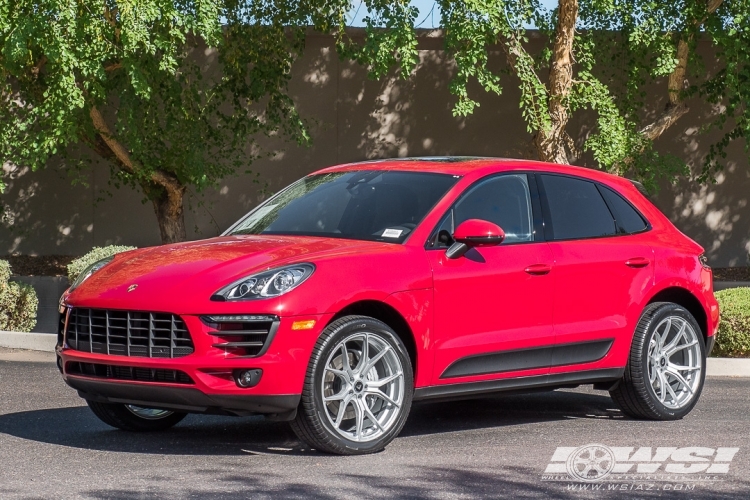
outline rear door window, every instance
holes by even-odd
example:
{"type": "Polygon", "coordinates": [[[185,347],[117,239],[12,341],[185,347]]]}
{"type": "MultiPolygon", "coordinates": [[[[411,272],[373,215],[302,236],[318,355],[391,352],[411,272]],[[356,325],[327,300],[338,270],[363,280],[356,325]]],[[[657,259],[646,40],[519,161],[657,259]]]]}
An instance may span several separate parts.
{"type": "Polygon", "coordinates": [[[548,175],[542,174],[541,177],[549,209],[553,232],[553,239],[559,240],[577,239],[610,236],[616,234],[614,218],[596,186],[593,182],[560,175],[548,175]]]}

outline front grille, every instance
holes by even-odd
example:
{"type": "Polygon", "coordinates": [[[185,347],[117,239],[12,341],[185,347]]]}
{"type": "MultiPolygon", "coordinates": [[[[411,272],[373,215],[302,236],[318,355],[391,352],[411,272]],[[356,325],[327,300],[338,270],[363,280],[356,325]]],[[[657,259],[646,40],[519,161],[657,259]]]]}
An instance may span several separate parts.
{"type": "Polygon", "coordinates": [[[176,358],[186,356],[194,352],[194,345],[183,320],[178,316],[166,313],[159,313],[73,308],[69,312],[68,324],[65,339],[70,349],[92,353],[153,358],[176,358]]]}
{"type": "Polygon", "coordinates": [[[106,379],[145,382],[189,384],[194,384],[193,380],[185,373],[179,370],[157,369],[137,367],[100,364],[77,362],[67,362],[65,373],[72,375],[81,375],[91,377],[106,379]]]}
{"type": "Polygon", "coordinates": [[[279,317],[271,315],[216,315],[212,316],[204,316],[200,319],[215,331],[207,332],[213,336],[218,337],[223,341],[212,346],[223,350],[228,354],[246,357],[255,357],[265,353],[279,326],[279,317]]]}

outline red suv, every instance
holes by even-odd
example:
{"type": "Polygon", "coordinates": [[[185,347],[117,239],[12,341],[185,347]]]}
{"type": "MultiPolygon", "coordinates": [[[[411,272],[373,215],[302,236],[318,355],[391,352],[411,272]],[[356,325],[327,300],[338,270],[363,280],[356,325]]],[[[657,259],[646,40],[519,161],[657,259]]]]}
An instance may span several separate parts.
{"type": "Polygon", "coordinates": [[[468,158],[423,158],[364,162],[328,168],[305,177],[267,200],[217,238],[130,251],[96,263],[80,276],[62,298],[58,361],[65,381],[81,395],[101,421],[130,432],[167,429],[189,413],[264,414],[275,420],[288,420],[300,438],[320,451],[356,455],[380,450],[399,434],[414,401],[459,398],[503,391],[551,389],[589,384],[608,392],[627,416],[661,420],[680,419],[694,407],[703,388],[706,355],[712,348],[720,314],[712,290],[712,273],[702,256],[702,248],[680,232],[626,179],[587,169],[526,161],[468,158]]]}

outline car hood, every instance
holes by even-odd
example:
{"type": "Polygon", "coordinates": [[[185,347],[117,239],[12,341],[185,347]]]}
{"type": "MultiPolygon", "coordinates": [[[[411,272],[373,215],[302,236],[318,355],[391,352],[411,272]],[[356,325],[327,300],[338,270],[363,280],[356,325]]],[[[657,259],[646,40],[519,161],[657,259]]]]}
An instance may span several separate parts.
{"type": "Polygon", "coordinates": [[[289,263],[313,262],[349,254],[398,251],[402,246],[389,243],[299,236],[242,235],[221,237],[200,241],[167,245],[136,250],[117,255],[113,261],[94,274],[65,298],[67,304],[118,309],[133,308],[157,311],[162,310],[178,311],[186,295],[208,297],[228,283],[245,276],[289,263]]]}

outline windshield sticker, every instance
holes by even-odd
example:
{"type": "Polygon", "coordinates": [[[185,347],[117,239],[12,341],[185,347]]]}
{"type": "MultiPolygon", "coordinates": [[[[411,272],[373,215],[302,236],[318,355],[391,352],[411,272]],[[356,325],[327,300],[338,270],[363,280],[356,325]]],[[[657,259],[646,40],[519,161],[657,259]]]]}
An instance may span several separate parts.
{"type": "Polygon", "coordinates": [[[388,228],[390,229],[385,229],[382,235],[382,237],[393,238],[398,238],[402,234],[403,230],[396,229],[392,229],[388,228]]]}

